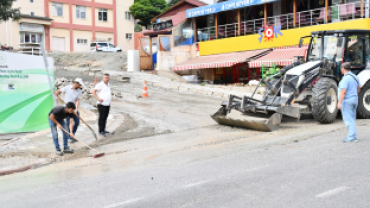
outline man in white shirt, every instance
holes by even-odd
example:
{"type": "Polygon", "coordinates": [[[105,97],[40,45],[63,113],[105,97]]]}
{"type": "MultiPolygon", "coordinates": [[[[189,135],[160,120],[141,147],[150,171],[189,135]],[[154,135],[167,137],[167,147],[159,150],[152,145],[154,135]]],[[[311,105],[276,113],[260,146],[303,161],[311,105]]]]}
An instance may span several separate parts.
{"type": "MultiPolygon", "coordinates": [[[[79,116],[78,118],[75,114],[79,115],[78,107],[79,107],[80,100],[82,97],[82,92],[81,88],[84,86],[81,78],[76,78],[76,79],[73,84],[74,85],[67,86],[63,88],[56,91],[55,94],[60,99],[58,95],[62,93],[65,94],[64,100],[65,104],[71,102],[75,104],[76,108],[73,113],[71,117],[69,115],[66,119],[66,125],[69,126],[71,118],[72,118],[74,123],[72,132],[68,132],[74,135],[75,135],[80,122],[79,116]]],[[[71,137],[70,136],[69,141],[72,143],[78,141],[71,137]]]]}
{"type": "Polygon", "coordinates": [[[105,136],[110,132],[106,132],[106,126],[107,120],[109,113],[110,107],[110,103],[112,98],[109,80],[110,79],[109,74],[104,74],[103,77],[102,82],[99,82],[92,91],[92,92],[94,96],[97,100],[97,106],[99,113],[99,121],[98,119],[99,131],[100,135],[105,136]]]}

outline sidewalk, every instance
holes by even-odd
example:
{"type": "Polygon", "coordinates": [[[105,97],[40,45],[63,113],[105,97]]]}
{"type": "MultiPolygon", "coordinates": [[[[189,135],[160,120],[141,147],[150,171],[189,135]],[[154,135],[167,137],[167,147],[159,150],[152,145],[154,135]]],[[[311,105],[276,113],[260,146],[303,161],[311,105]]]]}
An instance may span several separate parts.
{"type": "MultiPolygon", "coordinates": [[[[75,150],[75,154],[66,154],[62,157],[55,155],[55,148],[52,139],[50,129],[48,129],[43,131],[26,134],[11,134],[9,135],[16,138],[10,140],[8,135],[3,135],[0,139],[0,176],[26,170],[58,161],[62,161],[79,157],[89,157],[93,155],[93,152],[87,150],[81,142],[69,143],[70,147],[75,150]]],[[[81,117],[93,128],[99,139],[102,139],[98,133],[97,116],[95,113],[85,109],[92,107],[85,104],[80,109],[81,117]]],[[[81,121],[77,132],[76,137],[86,143],[94,145],[95,139],[89,128],[81,121]]],[[[117,128],[123,123],[125,117],[121,114],[110,114],[108,118],[107,127],[107,131],[114,133],[117,128]]],[[[63,139],[61,130],[58,130],[59,145],[63,146],[63,139]]]]}

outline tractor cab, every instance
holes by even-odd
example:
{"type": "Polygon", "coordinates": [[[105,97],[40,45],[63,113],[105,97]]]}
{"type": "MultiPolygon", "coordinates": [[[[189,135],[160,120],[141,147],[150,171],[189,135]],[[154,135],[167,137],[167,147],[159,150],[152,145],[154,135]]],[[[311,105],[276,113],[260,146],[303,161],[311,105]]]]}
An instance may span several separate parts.
{"type": "MultiPolygon", "coordinates": [[[[332,75],[339,79],[341,77],[340,70],[340,66],[343,62],[347,62],[351,63],[353,73],[358,74],[364,69],[369,67],[370,57],[370,31],[364,30],[338,30],[336,31],[323,31],[313,32],[306,58],[306,62],[317,61],[322,61],[326,60],[331,63],[333,63],[332,75]]],[[[328,76],[330,73],[328,71],[328,76]]]]}

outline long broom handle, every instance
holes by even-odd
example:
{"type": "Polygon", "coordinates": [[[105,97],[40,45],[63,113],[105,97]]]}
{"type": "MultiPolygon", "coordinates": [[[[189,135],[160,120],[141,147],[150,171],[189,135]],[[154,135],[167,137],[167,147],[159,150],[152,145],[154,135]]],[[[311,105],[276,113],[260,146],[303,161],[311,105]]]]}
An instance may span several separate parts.
{"type": "Polygon", "coordinates": [[[73,136],[63,128],[61,129],[68,134],[73,138],[77,140],[83,144],[88,147],[92,150],[93,150],[98,153],[100,152],[96,150],[91,147],[85,143],[73,136]]]}

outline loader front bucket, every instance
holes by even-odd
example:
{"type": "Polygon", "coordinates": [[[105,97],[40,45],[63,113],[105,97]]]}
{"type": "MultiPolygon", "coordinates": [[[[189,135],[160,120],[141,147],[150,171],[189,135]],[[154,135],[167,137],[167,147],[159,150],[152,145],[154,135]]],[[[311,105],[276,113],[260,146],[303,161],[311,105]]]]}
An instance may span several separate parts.
{"type": "Polygon", "coordinates": [[[275,113],[271,116],[260,114],[244,114],[236,110],[232,110],[229,114],[225,115],[225,109],[226,108],[222,107],[214,114],[210,116],[215,120],[215,121],[221,125],[225,125],[234,127],[238,127],[255,130],[268,132],[271,131],[275,130],[279,127],[280,122],[281,124],[282,115],[278,113],[275,113]]]}

